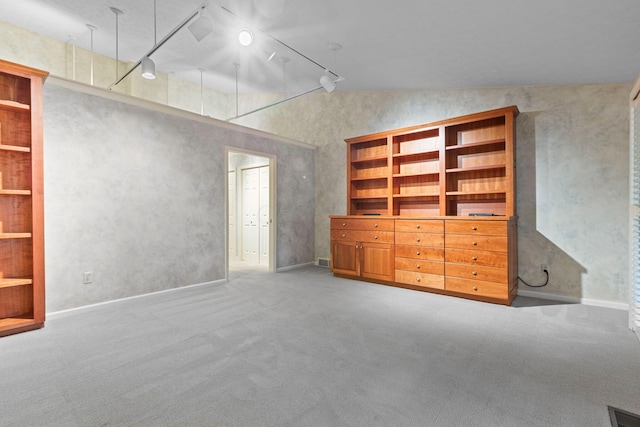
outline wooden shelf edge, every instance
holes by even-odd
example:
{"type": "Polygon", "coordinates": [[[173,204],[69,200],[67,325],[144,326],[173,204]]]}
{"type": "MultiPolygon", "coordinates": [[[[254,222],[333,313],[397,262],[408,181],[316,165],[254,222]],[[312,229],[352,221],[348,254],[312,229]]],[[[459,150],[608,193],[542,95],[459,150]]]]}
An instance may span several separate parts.
{"type": "Polygon", "coordinates": [[[454,145],[446,146],[445,149],[448,150],[462,150],[466,149],[475,148],[500,144],[505,144],[505,138],[499,138],[501,139],[490,140],[471,143],[454,145]]]}
{"type": "Polygon", "coordinates": [[[369,157],[358,159],[353,159],[352,158],[351,163],[361,163],[370,162],[381,161],[385,161],[389,160],[387,155],[382,156],[369,157]]]}
{"type": "Polygon", "coordinates": [[[401,174],[393,174],[393,178],[400,178],[411,177],[430,176],[439,176],[439,172],[431,172],[427,173],[421,173],[401,174]]]}
{"type": "Polygon", "coordinates": [[[19,286],[31,285],[34,281],[30,278],[0,278],[0,288],[5,288],[19,286]]]}
{"type": "Polygon", "coordinates": [[[457,168],[446,169],[446,173],[456,173],[473,172],[487,170],[506,169],[506,164],[498,164],[496,165],[480,166],[457,168]]]}
{"type": "Polygon", "coordinates": [[[32,237],[31,233],[0,233],[0,240],[5,239],[19,239],[30,238],[32,237]]]}
{"type": "Polygon", "coordinates": [[[360,181],[379,180],[388,179],[388,176],[384,175],[386,176],[365,177],[357,178],[352,178],[351,181],[353,182],[360,181]]]}
{"type": "Polygon", "coordinates": [[[438,158],[433,154],[439,154],[440,149],[429,149],[431,150],[420,151],[422,152],[408,153],[395,153],[391,156],[395,159],[398,158],[400,159],[402,158],[419,157],[433,157],[434,160],[438,158]]]}
{"type": "Polygon", "coordinates": [[[30,111],[31,109],[30,105],[8,100],[0,100],[0,109],[5,109],[17,111],[30,111]]]}
{"type": "Polygon", "coordinates": [[[32,194],[30,190],[14,190],[4,189],[0,189],[0,195],[18,195],[29,196],[32,194]]]}
{"type": "Polygon", "coordinates": [[[381,200],[385,200],[389,197],[385,195],[386,196],[353,196],[349,199],[354,200],[356,200],[360,202],[365,202],[368,200],[375,201],[377,202],[381,200]]]}
{"type": "Polygon", "coordinates": [[[502,194],[506,195],[506,191],[496,190],[494,191],[486,191],[470,192],[458,191],[446,192],[446,196],[470,196],[497,195],[502,194]]]}
{"type": "Polygon", "coordinates": [[[0,144],[0,150],[8,151],[23,152],[29,153],[31,151],[30,147],[17,146],[0,144]]]}
{"type": "Polygon", "coordinates": [[[413,198],[429,198],[434,199],[439,198],[439,194],[415,194],[411,195],[403,194],[394,194],[393,197],[394,199],[413,198]]]}

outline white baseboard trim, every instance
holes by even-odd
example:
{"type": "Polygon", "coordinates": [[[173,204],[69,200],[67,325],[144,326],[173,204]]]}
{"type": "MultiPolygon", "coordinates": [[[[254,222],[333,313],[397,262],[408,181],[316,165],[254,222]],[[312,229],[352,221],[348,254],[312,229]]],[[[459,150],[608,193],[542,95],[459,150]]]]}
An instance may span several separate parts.
{"type": "Polygon", "coordinates": [[[300,264],[290,266],[282,267],[276,269],[276,272],[282,272],[297,269],[315,265],[315,262],[310,262],[306,263],[300,264]]]}
{"type": "Polygon", "coordinates": [[[581,304],[615,309],[629,311],[629,305],[624,303],[602,300],[566,296],[540,292],[524,290],[518,289],[518,295],[528,297],[564,302],[574,304],[581,304]]]}
{"type": "Polygon", "coordinates": [[[86,309],[88,309],[100,306],[124,301],[136,299],[144,297],[166,293],[191,288],[209,285],[214,285],[226,283],[227,279],[222,279],[213,281],[179,287],[173,288],[127,297],[86,305],[58,311],[45,313],[47,317],[71,312],[86,309]]]}

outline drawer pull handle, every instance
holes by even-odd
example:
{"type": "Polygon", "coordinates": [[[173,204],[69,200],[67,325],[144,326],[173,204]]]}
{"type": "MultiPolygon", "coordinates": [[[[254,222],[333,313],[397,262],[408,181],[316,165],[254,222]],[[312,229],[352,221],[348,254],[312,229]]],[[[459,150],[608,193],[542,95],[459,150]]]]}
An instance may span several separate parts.
{"type": "Polygon", "coordinates": [[[378,236],[374,236],[374,239],[378,239],[378,236]]]}
{"type": "Polygon", "coordinates": [[[477,226],[472,226],[472,230],[475,231],[477,230],[477,226]]]}
{"type": "Polygon", "coordinates": [[[417,238],[416,241],[419,242],[422,240],[419,238],[417,238]]]}
{"type": "Polygon", "coordinates": [[[477,246],[477,242],[473,241],[475,242],[472,242],[472,245],[477,246]]]}
{"type": "Polygon", "coordinates": [[[346,226],[346,223],[342,223],[342,226],[346,226]]]}
{"type": "Polygon", "coordinates": [[[342,234],[342,237],[346,237],[346,234],[342,234]]]}
{"type": "Polygon", "coordinates": [[[472,289],[475,291],[479,290],[478,289],[475,285],[472,289]]]}
{"type": "Polygon", "coordinates": [[[416,228],[419,229],[422,227],[419,225],[417,225],[416,228]]]}
{"type": "Polygon", "coordinates": [[[420,255],[421,253],[422,252],[418,251],[417,250],[416,255],[420,255]]]}
{"type": "Polygon", "coordinates": [[[473,261],[477,261],[477,257],[473,256],[472,259],[473,261]]]}
{"type": "Polygon", "coordinates": [[[374,223],[374,227],[377,228],[378,226],[377,222],[375,225],[374,223]]]}
{"type": "Polygon", "coordinates": [[[420,280],[422,279],[418,277],[416,280],[418,282],[422,281],[420,280]]]}
{"type": "Polygon", "coordinates": [[[419,269],[422,267],[420,265],[416,265],[416,268],[419,269]]]}
{"type": "Polygon", "coordinates": [[[477,272],[475,270],[474,272],[473,270],[472,275],[477,276],[477,272]]]}

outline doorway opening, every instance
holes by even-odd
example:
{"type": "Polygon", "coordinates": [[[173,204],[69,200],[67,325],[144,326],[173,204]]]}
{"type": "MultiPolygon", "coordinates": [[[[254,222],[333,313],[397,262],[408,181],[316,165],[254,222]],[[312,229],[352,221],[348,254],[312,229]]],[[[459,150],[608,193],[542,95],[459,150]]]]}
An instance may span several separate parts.
{"type": "Polygon", "coordinates": [[[230,274],[237,275],[258,271],[274,271],[275,201],[275,159],[262,153],[258,153],[240,150],[228,149],[227,212],[227,279],[230,274]]]}

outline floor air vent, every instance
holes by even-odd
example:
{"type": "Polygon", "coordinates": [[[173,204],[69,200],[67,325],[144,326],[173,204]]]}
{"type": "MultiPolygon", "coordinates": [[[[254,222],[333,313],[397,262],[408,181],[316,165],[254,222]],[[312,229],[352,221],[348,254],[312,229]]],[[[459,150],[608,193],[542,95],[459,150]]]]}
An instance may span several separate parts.
{"type": "Polygon", "coordinates": [[[640,427],[640,416],[630,413],[626,411],[615,408],[609,406],[608,408],[612,427],[640,427]]]}
{"type": "Polygon", "coordinates": [[[328,259],[318,258],[318,266],[325,267],[329,267],[329,261],[328,259]]]}

